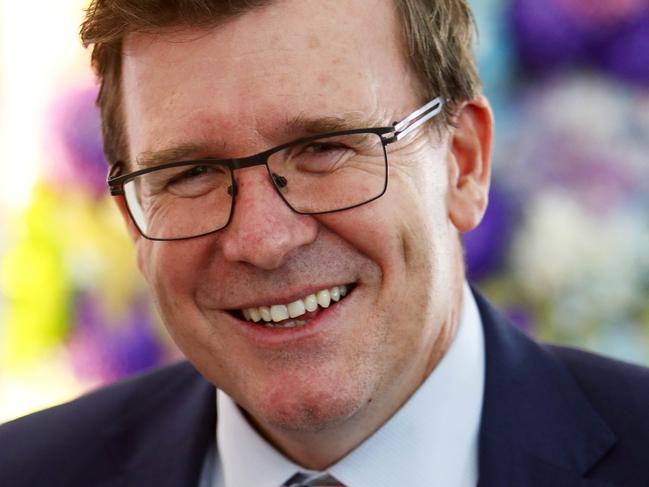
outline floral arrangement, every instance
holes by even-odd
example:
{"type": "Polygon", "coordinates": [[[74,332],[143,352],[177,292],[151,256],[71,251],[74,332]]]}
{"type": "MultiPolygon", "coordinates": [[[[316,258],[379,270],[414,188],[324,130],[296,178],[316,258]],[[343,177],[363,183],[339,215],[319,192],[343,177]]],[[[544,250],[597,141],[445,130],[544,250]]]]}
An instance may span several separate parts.
{"type": "Polygon", "coordinates": [[[505,124],[497,141],[494,162],[494,185],[487,217],[479,229],[465,237],[470,274],[524,328],[545,339],[578,345],[646,364],[649,360],[649,205],[649,3],[635,0],[592,2],[584,0],[516,0],[508,4],[500,2],[502,13],[509,21],[509,29],[496,40],[507,45],[504,49],[492,44],[489,51],[502,66],[502,52],[509,52],[510,75],[486,87],[496,101],[496,118],[505,124]]]}
{"type": "Polygon", "coordinates": [[[120,217],[107,193],[105,180],[107,169],[101,146],[98,114],[94,104],[96,89],[91,83],[71,88],[60,96],[51,109],[47,146],[51,148],[51,160],[41,181],[35,189],[30,207],[20,217],[12,233],[18,236],[15,244],[5,256],[1,268],[4,293],[7,299],[3,364],[4,370],[18,370],[36,360],[43,360],[54,352],[57,358],[65,361],[84,388],[107,383],[153,366],[178,355],[162,328],[151,305],[146,289],[135,268],[133,250],[120,217]]]}

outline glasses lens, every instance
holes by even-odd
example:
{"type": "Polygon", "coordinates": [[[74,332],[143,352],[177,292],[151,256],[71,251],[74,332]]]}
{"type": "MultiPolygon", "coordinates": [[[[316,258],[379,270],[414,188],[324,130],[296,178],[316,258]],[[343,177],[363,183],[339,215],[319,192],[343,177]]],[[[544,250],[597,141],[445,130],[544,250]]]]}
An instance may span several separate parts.
{"type": "Polygon", "coordinates": [[[384,193],[387,181],[387,168],[386,153],[380,136],[373,133],[335,135],[297,143],[271,155],[267,161],[271,178],[285,200],[295,210],[302,213],[322,213],[354,207],[377,198],[384,193]]]}
{"type": "Polygon", "coordinates": [[[138,176],[124,184],[126,201],[130,212],[135,222],[143,234],[152,239],[177,239],[198,236],[217,230],[225,226],[229,220],[232,206],[232,178],[230,170],[226,166],[201,163],[194,163],[170,168],[161,169],[138,176]]]}

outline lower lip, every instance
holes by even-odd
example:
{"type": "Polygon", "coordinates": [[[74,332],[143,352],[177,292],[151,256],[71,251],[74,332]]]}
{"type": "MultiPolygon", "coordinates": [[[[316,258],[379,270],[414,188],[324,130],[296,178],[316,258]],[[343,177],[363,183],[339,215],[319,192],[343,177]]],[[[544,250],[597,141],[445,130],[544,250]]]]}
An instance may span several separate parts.
{"type": "MultiPolygon", "coordinates": [[[[281,348],[290,343],[312,340],[325,331],[329,333],[337,328],[340,323],[340,316],[358,289],[356,287],[343,299],[325,309],[321,309],[316,316],[303,325],[298,325],[291,328],[268,328],[262,325],[252,323],[247,321],[237,320],[241,325],[242,331],[251,342],[258,346],[269,348],[281,348]]],[[[300,320],[299,316],[296,320],[300,320]]]]}

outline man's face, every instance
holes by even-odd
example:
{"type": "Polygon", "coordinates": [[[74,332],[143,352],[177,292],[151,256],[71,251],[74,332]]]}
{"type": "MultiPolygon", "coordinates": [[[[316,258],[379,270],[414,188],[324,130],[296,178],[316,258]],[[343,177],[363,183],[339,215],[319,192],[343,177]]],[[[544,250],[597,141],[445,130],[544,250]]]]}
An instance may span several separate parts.
{"type": "MultiPolygon", "coordinates": [[[[293,213],[276,193],[262,165],[237,171],[238,192],[233,220],[225,230],[202,238],[171,242],[152,242],[135,235],[139,265],[151,287],[167,327],[183,352],[207,378],[225,391],[267,431],[318,431],[355,421],[379,421],[405,401],[430,370],[454,320],[462,282],[457,231],[449,216],[449,166],[455,164],[448,140],[437,140],[421,128],[415,135],[389,147],[389,184],[385,196],[364,206],[334,214],[307,216],[293,213]],[[288,329],[271,329],[242,320],[236,310],[287,303],[338,285],[354,285],[346,298],[315,315],[306,325],[288,329]]],[[[308,134],[294,121],[352,117],[366,119],[369,125],[389,125],[422,105],[417,82],[404,58],[397,15],[390,1],[287,0],[247,13],[212,30],[176,29],[160,35],[132,35],[126,40],[123,79],[124,105],[132,161],[144,153],[189,146],[197,147],[182,158],[242,157],[308,134]]]]}

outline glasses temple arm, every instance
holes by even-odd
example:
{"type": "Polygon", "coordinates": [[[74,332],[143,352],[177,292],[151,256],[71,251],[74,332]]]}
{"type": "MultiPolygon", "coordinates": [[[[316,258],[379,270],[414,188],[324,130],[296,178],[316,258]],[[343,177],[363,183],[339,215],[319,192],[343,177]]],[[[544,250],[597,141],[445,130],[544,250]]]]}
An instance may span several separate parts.
{"type": "Polygon", "coordinates": [[[111,197],[112,196],[124,195],[123,187],[120,185],[115,185],[112,180],[120,176],[122,172],[124,163],[122,161],[118,161],[109,167],[109,170],[106,178],[106,182],[108,183],[111,197]]]}
{"type": "Polygon", "coordinates": [[[444,104],[442,97],[437,97],[428,103],[412,113],[409,116],[393,125],[395,131],[394,134],[395,140],[399,140],[412,131],[431,119],[442,111],[444,104]]]}

